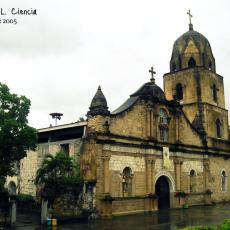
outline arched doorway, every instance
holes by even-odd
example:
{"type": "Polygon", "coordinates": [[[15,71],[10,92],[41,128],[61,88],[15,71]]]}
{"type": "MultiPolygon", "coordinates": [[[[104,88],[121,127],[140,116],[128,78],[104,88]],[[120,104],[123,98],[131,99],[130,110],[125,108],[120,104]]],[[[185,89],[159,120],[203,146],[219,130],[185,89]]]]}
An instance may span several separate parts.
{"type": "Polygon", "coordinates": [[[157,181],[155,185],[155,188],[156,194],[158,197],[158,208],[159,210],[166,209],[170,208],[170,189],[168,180],[166,176],[160,176],[157,181]]]}
{"type": "Polygon", "coordinates": [[[11,195],[16,195],[16,190],[17,190],[15,182],[11,181],[10,181],[8,185],[8,190],[11,195]]]}

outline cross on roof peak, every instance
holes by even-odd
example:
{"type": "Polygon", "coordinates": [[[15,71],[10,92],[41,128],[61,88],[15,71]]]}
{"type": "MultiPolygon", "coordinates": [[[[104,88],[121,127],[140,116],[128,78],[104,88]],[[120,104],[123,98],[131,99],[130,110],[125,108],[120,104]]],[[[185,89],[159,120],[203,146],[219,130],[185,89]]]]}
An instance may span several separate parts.
{"type": "Polygon", "coordinates": [[[151,76],[150,81],[155,84],[155,80],[154,75],[157,73],[155,72],[153,67],[151,67],[149,71],[151,74],[151,76]]]}
{"type": "Polygon", "coordinates": [[[191,19],[192,19],[193,15],[191,13],[190,8],[187,13],[189,17],[189,30],[193,30],[193,27],[191,19]]]}
{"type": "Polygon", "coordinates": [[[187,13],[189,16],[189,23],[192,24],[191,20],[193,16],[191,13],[190,8],[187,13]]]}

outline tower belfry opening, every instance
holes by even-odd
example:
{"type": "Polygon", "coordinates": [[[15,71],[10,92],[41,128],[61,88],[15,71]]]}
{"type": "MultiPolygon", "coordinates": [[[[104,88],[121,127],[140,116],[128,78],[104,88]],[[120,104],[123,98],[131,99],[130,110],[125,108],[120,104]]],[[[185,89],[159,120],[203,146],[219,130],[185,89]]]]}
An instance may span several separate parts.
{"type": "Polygon", "coordinates": [[[196,62],[194,58],[192,57],[191,57],[188,62],[188,66],[189,68],[193,68],[196,67],[196,62]]]}

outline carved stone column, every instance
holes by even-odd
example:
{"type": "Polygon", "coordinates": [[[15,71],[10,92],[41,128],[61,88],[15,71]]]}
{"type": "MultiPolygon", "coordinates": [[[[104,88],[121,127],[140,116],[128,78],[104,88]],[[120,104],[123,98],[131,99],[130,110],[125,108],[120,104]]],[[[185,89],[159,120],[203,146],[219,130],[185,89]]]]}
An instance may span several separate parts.
{"type": "Polygon", "coordinates": [[[182,167],[183,161],[179,159],[175,159],[177,160],[174,160],[175,169],[176,185],[176,190],[179,191],[181,190],[181,176],[182,172],[180,171],[182,171],[182,167]]]}
{"type": "Polygon", "coordinates": [[[151,193],[155,194],[155,183],[154,179],[155,177],[155,163],[156,159],[154,157],[151,161],[151,193]]]}
{"type": "Polygon", "coordinates": [[[109,166],[109,162],[111,155],[109,154],[105,154],[102,156],[103,162],[103,173],[104,189],[104,193],[109,193],[110,191],[110,179],[109,166]]]}
{"type": "Polygon", "coordinates": [[[151,197],[151,194],[155,192],[155,187],[153,182],[154,173],[154,169],[155,159],[151,156],[147,156],[146,159],[146,190],[146,194],[149,196],[147,200],[146,198],[145,204],[146,206],[145,210],[148,211],[153,211],[155,206],[154,207],[155,198],[151,197]]]}

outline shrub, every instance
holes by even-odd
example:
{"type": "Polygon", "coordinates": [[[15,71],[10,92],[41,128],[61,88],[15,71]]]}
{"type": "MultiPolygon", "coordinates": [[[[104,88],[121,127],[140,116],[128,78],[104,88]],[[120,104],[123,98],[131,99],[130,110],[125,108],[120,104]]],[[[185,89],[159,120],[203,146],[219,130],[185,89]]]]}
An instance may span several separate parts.
{"type": "Polygon", "coordinates": [[[8,212],[10,208],[9,195],[7,190],[3,189],[4,190],[0,190],[0,208],[3,213],[8,213],[8,212]]]}
{"type": "Polygon", "coordinates": [[[28,194],[18,194],[16,198],[17,201],[19,205],[20,207],[20,205],[23,206],[34,203],[35,201],[33,197],[34,196],[32,196],[28,194]]]}
{"type": "Polygon", "coordinates": [[[175,196],[178,197],[186,197],[188,194],[183,191],[179,191],[177,192],[176,192],[175,196]]]}
{"type": "Polygon", "coordinates": [[[187,227],[182,230],[217,230],[217,228],[212,226],[190,226],[192,227],[187,227]]]}
{"type": "Polygon", "coordinates": [[[229,230],[230,228],[230,219],[225,219],[227,220],[223,220],[225,221],[220,225],[218,229],[223,230],[229,230]]]}

